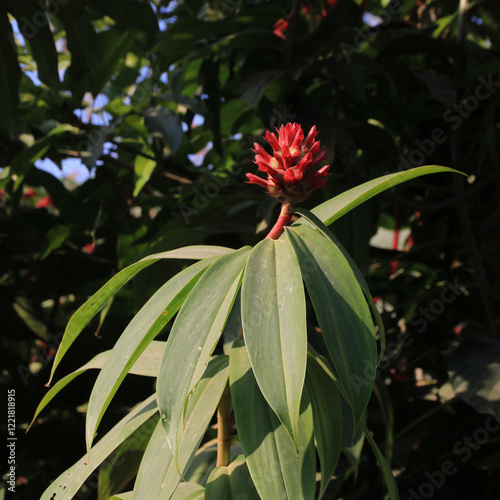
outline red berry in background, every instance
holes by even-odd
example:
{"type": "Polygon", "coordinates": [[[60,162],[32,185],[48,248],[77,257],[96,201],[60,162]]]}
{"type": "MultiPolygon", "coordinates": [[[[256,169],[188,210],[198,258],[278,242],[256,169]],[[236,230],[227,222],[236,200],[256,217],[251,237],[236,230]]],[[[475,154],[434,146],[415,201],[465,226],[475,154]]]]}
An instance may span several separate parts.
{"type": "Polygon", "coordinates": [[[52,199],[48,196],[46,196],[41,198],[37,201],[35,205],[35,208],[46,208],[53,205],[52,199]]]}

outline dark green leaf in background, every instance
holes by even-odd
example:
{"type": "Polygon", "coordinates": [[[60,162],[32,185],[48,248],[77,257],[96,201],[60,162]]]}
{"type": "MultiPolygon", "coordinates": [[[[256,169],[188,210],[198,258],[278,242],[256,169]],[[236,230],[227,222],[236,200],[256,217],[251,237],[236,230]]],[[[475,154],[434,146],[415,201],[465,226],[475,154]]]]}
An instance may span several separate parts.
{"type": "Polygon", "coordinates": [[[13,31],[7,15],[5,3],[0,8],[0,94],[2,97],[0,100],[0,124],[12,141],[18,134],[18,113],[17,109],[19,101],[19,84],[21,77],[21,72],[17,57],[17,49],[13,31]]]}
{"type": "Polygon", "coordinates": [[[243,455],[240,455],[226,467],[220,466],[215,468],[210,475],[207,482],[205,493],[205,500],[237,500],[243,496],[248,500],[259,500],[259,496],[254,486],[243,455]]]}

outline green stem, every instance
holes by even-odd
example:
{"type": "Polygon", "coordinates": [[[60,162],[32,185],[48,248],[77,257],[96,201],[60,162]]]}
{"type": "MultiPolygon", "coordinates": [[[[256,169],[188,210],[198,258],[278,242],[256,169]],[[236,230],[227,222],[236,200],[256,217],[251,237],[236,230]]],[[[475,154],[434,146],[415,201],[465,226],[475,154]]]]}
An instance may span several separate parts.
{"type": "Polygon", "coordinates": [[[217,416],[218,427],[217,430],[217,466],[228,466],[230,461],[230,446],[231,438],[230,440],[232,426],[231,409],[231,396],[229,382],[228,382],[224,390],[218,407],[217,416]]]}

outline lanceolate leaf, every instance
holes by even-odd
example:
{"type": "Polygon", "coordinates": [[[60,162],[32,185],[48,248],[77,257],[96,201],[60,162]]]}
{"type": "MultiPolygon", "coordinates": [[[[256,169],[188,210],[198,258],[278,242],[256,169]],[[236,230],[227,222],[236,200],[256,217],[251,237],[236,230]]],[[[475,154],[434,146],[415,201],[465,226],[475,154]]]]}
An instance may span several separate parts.
{"type": "Polygon", "coordinates": [[[108,15],[116,21],[120,25],[124,27],[128,27],[143,31],[149,35],[154,36],[158,30],[158,22],[151,5],[147,2],[139,2],[136,0],[122,0],[119,2],[108,1],[104,2],[97,0],[92,0],[87,2],[94,9],[98,10],[104,14],[108,15]]]}
{"type": "MultiPolygon", "coordinates": [[[[56,383],[47,393],[40,402],[36,410],[33,418],[30,427],[40,413],[55,396],[74,379],[89,369],[102,369],[109,357],[112,351],[106,351],[97,355],[90,361],[77,370],[67,375],[56,383]]],[[[153,341],[149,345],[142,353],[130,369],[128,373],[139,375],[153,377],[157,377],[159,369],[161,358],[163,354],[165,346],[165,342],[153,341]]]]}
{"type": "Polygon", "coordinates": [[[391,500],[399,500],[399,495],[395,478],[391,470],[384,457],[370,433],[363,422],[361,420],[361,426],[370,445],[381,468],[385,483],[389,492],[389,496],[391,500]]]}
{"type": "Polygon", "coordinates": [[[157,412],[157,407],[154,394],[137,406],[125,417],[92,448],[89,454],[85,454],[78,462],[59,476],[43,494],[40,500],[71,500],[75,498],[78,491],[85,481],[93,472],[118,446],[157,412]]]}
{"type": "Polygon", "coordinates": [[[341,397],[332,374],[321,359],[309,352],[306,376],[306,385],[310,396],[314,420],[314,435],[321,466],[321,485],[319,498],[322,497],[337,465],[342,445],[342,420],[341,397]]]}
{"type": "Polygon", "coordinates": [[[141,270],[147,267],[161,259],[173,258],[174,259],[192,259],[196,260],[221,255],[232,252],[233,250],[225,247],[194,245],[148,256],[138,262],[127,267],[116,274],[75,312],[68,323],[61,343],[55,357],[50,377],[49,384],[59,363],[71,345],[89,322],[105,305],[110,298],[126,283],[141,270]]]}
{"type": "MultiPolygon", "coordinates": [[[[316,215],[305,209],[300,208],[295,211],[299,214],[311,224],[321,231],[325,236],[331,240],[334,245],[338,248],[348,263],[355,275],[361,287],[370,307],[371,312],[378,328],[378,332],[380,340],[380,360],[385,350],[385,330],[382,318],[374,302],[368,286],[363,275],[352,258],[340,242],[320,219],[316,215]]],[[[299,223],[303,223],[303,221],[299,221],[299,223]]]]}
{"type": "Polygon", "coordinates": [[[123,442],[120,445],[101,465],[99,469],[97,499],[100,500],[107,500],[115,493],[119,492],[136,476],[142,457],[157,423],[157,418],[152,417],[123,442]]]}
{"type": "Polygon", "coordinates": [[[167,438],[177,462],[180,433],[183,426],[186,400],[204,372],[210,356],[220,337],[240,285],[243,271],[248,256],[249,248],[244,248],[225,256],[221,257],[204,273],[187,298],[178,314],[169,336],[158,379],[158,402],[167,438]]]}
{"type": "Polygon", "coordinates": [[[370,312],[361,288],[352,284],[357,282],[355,275],[338,248],[320,232],[307,226],[299,226],[286,229],[286,235],[296,252],[307,288],[327,347],[339,379],[353,412],[354,420],[358,422],[365,409],[371,394],[375,377],[376,347],[375,334],[370,312]]]}
{"type": "Polygon", "coordinates": [[[133,494],[133,492],[124,492],[122,493],[118,493],[109,498],[109,500],[132,500],[133,494]]]}
{"type": "Polygon", "coordinates": [[[205,500],[238,500],[244,498],[247,500],[259,500],[259,497],[251,479],[244,456],[240,454],[228,467],[220,466],[215,468],[211,473],[207,482],[205,494],[205,500]]]}
{"type": "Polygon", "coordinates": [[[118,340],[98,377],[91,394],[88,406],[86,422],[86,436],[89,449],[100,421],[110,402],[132,365],[152,340],[157,336],[176,313],[195,284],[208,266],[214,262],[218,257],[213,257],[194,264],[173,277],[154,294],[134,317],[118,340]]]}
{"type": "Polygon", "coordinates": [[[391,466],[394,442],[394,417],[392,405],[388,391],[383,377],[379,377],[376,381],[374,388],[374,393],[379,403],[382,415],[386,430],[385,439],[384,454],[388,465],[391,466]]]}
{"type": "Polygon", "coordinates": [[[287,430],[298,450],[298,418],[307,361],[307,342],[305,297],[300,269],[293,251],[288,241],[284,239],[277,240],[265,239],[256,246],[249,257],[242,286],[242,314],[243,332],[254,374],[263,395],[287,430]]]}
{"type": "Polygon", "coordinates": [[[177,465],[175,462],[160,419],[144,455],[137,477],[134,489],[134,500],[155,500],[167,498],[175,491],[181,478],[179,472],[184,473],[188,468],[214,414],[223,391],[227,383],[229,371],[228,357],[223,355],[211,360],[203,376],[197,385],[187,405],[185,421],[180,438],[180,449],[177,465]]]}
{"type": "Polygon", "coordinates": [[[78,0],[68,3],[60,3],[58,16],[61,20],[66,30],[66,35],[68,48],[72,55],[72,64],[79,63],[84,63],[93,69],[98,62],[101,51],[99,45],[98,38],[90,17],[83,1],[78,0]]]}
{"type": "Polygon", "coordinates": [[[310,499],[314,497],[316,472],[313,429],[313,417],[307,389],[305,387],[300,411],[298,440],[299,446],[298,455],[288,433],[262,395],[255,379],[245,345],[241,339],[233,344],[230,357],[230,381],[232,398],[239,438],[252,479],[262,500],[288,499],[293,500],[310,499]]]}
{"type": "Polygon", "coordinates": [[[401,183],[424,175],[444,172],[464,173],[447,167],[431,165],[419,167],[408,170],[390,174],[371,180],[361,185],[355,187],[315,207],[312,212],[328,226],[343,215],[362,203],[367,200],[380,193],[401,183]]]}
{"type": "Polygon", "coordinates": [[[54,89],[59,88],[58,60],[58,56],[54,41],[54,37],[50,28],[49,19],[42,6],[37,3],[26,0],[12,0],[9,2],[9,9],[16,18],[19,26],[23,26],[25,33],[25,40],[29,41],[32,53],[37,66],[37,76],[43,82],[54,89]],[[32,22],[36,20],[36,27],[32,22]]]}

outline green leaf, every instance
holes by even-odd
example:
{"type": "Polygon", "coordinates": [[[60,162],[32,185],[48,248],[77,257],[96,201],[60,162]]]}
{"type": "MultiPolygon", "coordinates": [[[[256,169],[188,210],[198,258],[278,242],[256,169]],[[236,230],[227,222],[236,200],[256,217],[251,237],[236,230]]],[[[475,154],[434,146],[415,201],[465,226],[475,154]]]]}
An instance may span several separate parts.
{"type": "Polygon", "coordinates": [[[262,395],[253,373],[246,347],[241,338],[233,344],[230,357],[230,381],[232,398],[238,434],[250,473],[258,493],[263,500],[287,499],[291,500],[310,499],[314,497],[316,468],[315,461],[313,418],[311,405],[306,387],[304,391],[299,419],[299,430],[298,435],[299,451],[298,455],[288,433],[262,395]]]}
{"type": "Polygon", "coordinates": [[[147,267],[161,259],[202,259],[214,256],[227,254],[234,250],[215,246],[194,245],[148,256],[122,270],[115,275],[76,311],[69,321],[60,345],[55,357],[48,385],[50,383],[57,367],[63,357],[69,348],[92,318],[102,309],[110,298],[126,283],[141,270],[147,267]]]}
{"type": "Polygon", "coordinates": [[[104,2],[97,0],[91,0],[86,2],[94,9],[114,19],[119,25],[140,30],[149,35],[154,35],[158,30],[158,23],[151,6],[148,2],[144,2],[132,0],[108,1],[104,2]]]}
{"type": "Polygon", "coordinates": [[[99,468],[98,485],[97,495],[99,500],[107,500],[115,493],[119,492],[135,477],[145,450],[157,423],[157,418],[151,418],[143,425],[123,442],[118,447],[99,468]]]}
{"type": "MultiPolygon", "coordinates": [[[[55,384],[44,396],[36,409],[34,416],[30,425],[31,426],[39,414],[58,393],[72,381],[77,377],[90,369],[102,369],[113,351],[109,350],[101,353],[96,356],[82,367],[67,375],[55,384]]],[[[160,363],[165,347],[165,342],[153,341],[149,345],[135,362],[128,373],[139,375],[153,377],[157,377],[159,370],[160,363]]]]}
{"type": "MultiPolygon", "coordinates": [[[[101,47],[105,48],[96,66],[95,73],[91,88],[94,93],[98,93],[110,79],[120,62],[126,54],[136,39],[137,33],[130,30],[121,32],[115,29],[109,29],[98,33],[98,40],[101,47]]],[[[109,4],[114,2],[105,2],[109,4]]]]}
{"type": "MultiPolygon", "coordinates": [[[[190,463],[188,467],[184,470],[183,475],[184,480],[187,481],[205,485],[211,472],[217,465],[217,438],[205,442],[196,452],[196,454],[190,463]]],[[[232,439],[230,446],[230,462],[243,453],[240,443],[232,439]]]]}
{"type": "Polygon", "coordinates": [[[122,493],[118,493],[109,498],[109,500],[132,500],[133,498],[133,492],[124,492],[122,493]]]}
{"type": "MultiPolygon", "coordinates": [[[[343,428],[343,436],[342,451],[351,464],[354,470],[355,477],[357,477],[360,463],[361,463],[361,455],[365,440],[365,436],[361,426],[356,424],[353,419],[352,409],[344,397],[341,400],[343,428]]],[[[362,417],[361,421],[366,423],[366,410],[362,417]]],[[[339,385],[339,389],[342,394],[342,389],[339,385]]]]}
{"type": "Polygon", "coordinates": [[[242,330],[241,313],[241,288],[237,296],[234,304],[222,333],[223,343],[223,348],[224,354],[230,355],[230,353],[233,342],[238,338],[242,330]]]}
{"type": "Polygon", "coordinates": [[[419,167],[404,171],[390,174],[371,180],[344,192],[312,209],[312,213],[320,219],[328,226],[343,215],[362,203],[367,200],[378,194],[403,182],[425,175],[444,172],[452,172],[467,175],[462,172],[447,167],[431,165],[419,167]]]}
{"type": "Polygon", "coordinates": [[[262,393],[288,432],[298,450],[298,419],[307,362],[307,338],[305,296],[300,269],[293,251],[288,241],[284,239],[277,240],[265,239],[256,245],[249,257],[242,285],[241,299],[243,332],[254,374],[262,393]]]}
{"type": "Polygon", "coordinates": [[[44,155],[49,149],[54,141],[58,139],[61,134],[68,132],[76,135],[80,133],[81,130],[69,124],[60,124],[54,128],[31,146],[17,154],[13,159],[11,163],[11,175],[17,174],[18,178],[15,183],[15,189],[22,185],[24,177],[34,165],[34,163],[44,155]]]}
{"type": "Polygon", "coordinates": [[[318,229],[328,238],[329,238],[342,254],[348,263],[355,275],[362,289],[376,323],[380,340],[380,350],[379,363],[384,353],[386,343],[385,336],[385,329],[382,318],[374,302],[368,286],[364,277],[355,262],[340,242],[328,228],[316,215],[305,209],[300,208],[295,211],[318,229]]]}
{"type": "Polygon", "coordinates": [[[205,500],[238,500],[243,497],[247,500],[259,500],[259,496],[252,481],[244,456],[240,455],[227,467],[221,466],[214,468],[209,477],[206,485],[205,494],[205,500]]]}
{"type": "Polygon", "coordinates": [[[159,105],[146,109],[143,114],[145,122],[145,126],[153,137],[157,137],[168,142],[169,148],[168,153],[173,154],[180,146],[182,142],[184,134],[182,128],[179,118],[173,111],[168,108],[159,105]]]}
{"type": "Polygon", "coordinates": [[[259,71],[254,73],[246,80],[242,84],[242,94],[240,99],[252,107],[257,105],[257,104],[265,93],[266,89],[277,77],[277,71],[274,70],[270,71],[259,71]]]}
{"type": "Polygon", "coordinates": [[[205,488],[199,484],[194,483],[190,482],[181,482],[178,486],[170,500],[205,500],[205,488]]]}
{"type": "Polygon", "coordinates": [[[41,245],[40,251],[40,255],[39,259],[44,260],[52,251],[57,249],[61,247],[65,242],[71,233],[71,228],[65,225],[57,224],[49,229],[44,235],[41,245]]]}
{"type": "Polygon", "coordinates": [[[70,90],[72,95],[72,102],[78,107],[85,93],[90,90],[94,90],[94,80],[96,67],[103,53],[99,41],[97,34],[83,0],[73,0],[63,4],[58,4],[59,8],[57,16],[61,21],[65,29],[67,47],[71,55],[71,64],[66,70],[64,76],[64,86],[70,90]]]}
{"type": "Polygon", "coordinates": [[[39,79],[50,87],[55,90],[59,89],[60,83],[58,69],[58,56],[54,41],[53,35],[49,26],[49,18],[39,4],[28,0],[13,0],[9,2],[9,8],[17,20],[19,26],[23,25],[26,34],[32,35],[23,37],[29,42],[33,56],[37,66],[37,75],[39,79]],[[32,23],[36,18],[36,28],[32,23]]]}
{"type": "Polygon", "coordinates": [[[73,1],[59,4],[59,11],[57,15],[61,19],[66,31],[66,37],[68,49],[72,55],[72,65],[76,60],[84,61],[92,68],[97,64],[100,54],[100,48],[96,32],[93,26],[84,1],[80,0],[71,0],[73,1]]]}
{"type": "Polygon", "coordinates": [[[19,85],[22,73],[18,63],[17,52],[13,31],[7,15],[5,5],[2,5],[0,12],[0,93],[1,97],[0,102],[0,121],[4,126],[12,141],[18,134],[18,115],[19,93],[19,85]]]}
{"type": "Polygon", "coordinates": [[[323,496],[325,491],[338,463],[342,446],[342,421],[341,396],[332,373],[322,359],[309,352],[306,376],[306,384],[311,400],[314,422],[314,433],[317,450],[321,466],[321,482],[319,499],[323,496]]]}
{"type": "Polygon", "coordinates": [[[286,235],[295,250],[308,291],[327,347],[347,399],[352,408],[355,422],[359,421],[370,398],[375,377],[376,351],[375,333],[369,309],[360,286],[354,273],[338,248],[318,230],[304,225],[287,228],[286,235]]]}
{"type": "MultiPolygon", "coordinates": [[[[188,468],[183,473],[183,479],[186,481],[196,483],[201,485],[205,485],[212,470],[216,467],[217,461],[217,438],[207,441],[199,447],[188,468]]],[[[238,455],[242,453],[241,446],[237,443],[231,443],[230,456],[230,460],[238,455]]]]}
{"type": "Polygon", "coordinates": [[[144,455],[137,477],[134,489],[134,500],[155,500],[161,498],[169,498],[176,489],[181,478],[178,469],[183,473],[187,470],[213,416],[227,382],[229,369],[227,356],[223,355],[210,361],[203,376],[197,385],[187,405],[185,419],[180,438],[179,455],[177,468],[160,419],[144,455]]]}
{"type": "Polygon", "coordinates": [[[137,155],[134,162],[134,172],[136,177],[134,190],[133,195],[136,198],[144,186],[149,180],[157,164],[157,162],[152,159],[139,155],[137,155]]]}
{"type": "Polygon", "coordinates": [[[186,299],[177,316],[169,336],[158,379],[158,402],[166,434],[176,461],[179,453],[179,440],[184,418],[185,404],[189,395],[199,380],[220,337],[239,288],[243,271],[248,255],[249,249],[246,247],[220,258],[205,272],[186,299]]]}
{"type": "Polygon", "coordinates": [[[206,268],[212,264],[219,257],[212,257],[192,265],[173,277],[154,294],[134,317],[116,343],[93,388],[89,401],[86,418],[86,436],[88,449],[92,444],[93,437],[105,412],[121,383],[136,360],[152,340],[157,336],[176,313],[206,268]]]}
{"type": "Polygon", "coordinates": [[[85,481],[110,454],[125,440],[144,424],[150,418],[158,411],[154,394],[146,400],[138,405],[132,410],[116,425],[91,449],[89,454],[85,454],[78,462],[60,475],[45,491],[40,500],[72,500],[85,481]]]}
{"type": "Polygon", "coordinates": [[[394,445],[394,417],[392,405],[389,393],[388,392],[384,378],[379,376],[376,381],[374,388],[374,393],[379,403],[386,431],[385,440],[385,448],[384,446],[386,460],[389,466],[391,465],[394,445]]]}
{"type": "Polygon", "coordinates": [[[399,495],[395,478],[391,470],[384,457],[370,433],[366,427],[363,421],[360,422],[368,442],[372,449],[381,468],[385,483],[387,487],[390,499],[393,500],[399,500],[399,495]]]}

